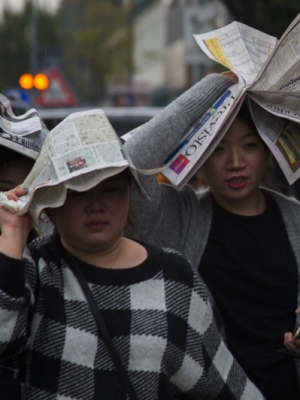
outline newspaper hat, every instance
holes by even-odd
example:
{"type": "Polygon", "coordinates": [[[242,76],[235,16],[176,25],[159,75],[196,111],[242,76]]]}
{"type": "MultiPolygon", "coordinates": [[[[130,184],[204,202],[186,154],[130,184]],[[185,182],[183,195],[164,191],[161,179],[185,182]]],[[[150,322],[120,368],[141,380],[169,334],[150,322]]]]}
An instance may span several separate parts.
{"type": "MultiPolygon", "coordinates": [[[[10,102],[4,95],[0,94],[0,146],[4,147],[34,160],[36,160],[40,152],[48,132],[47,128],[35,109],[31,109],[27,111],[22,115],[16,116],[13,111],[10,102]]],[[[5,155],[5,151],[1,151],[2,159],[5,155]]]]}
{"type": "Polygon", "coordinates": [[[48,207],[58,207],[64,204],[68,189],[79,191],[84,191],[88,190],[107,178],[117,174],[129,167],[132,174],[137,181],[137,176],[133,166],[129,159],[125,154],[118,136],[112,127],[103,110],[97,109],[71,114],[55,127],[47,136],[39,156],[32,170],[22,185],[28,191],[27,195],[22,197],[14,211],[20,216],[29,210],[36,224],[41,211],[48,207]]]}

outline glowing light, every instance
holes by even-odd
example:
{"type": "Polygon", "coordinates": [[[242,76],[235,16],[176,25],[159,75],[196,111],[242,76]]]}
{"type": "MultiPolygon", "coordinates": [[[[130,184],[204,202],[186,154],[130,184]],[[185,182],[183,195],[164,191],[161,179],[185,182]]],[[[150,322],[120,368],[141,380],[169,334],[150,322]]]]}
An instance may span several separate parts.
{"type": "Polygon", "coordinates": [[[22,88],[24,89],[28,89],[28,90],[33,88],[34,84],[33,83],[33,76],[29,73],[24,73],[19,79],[19,83],[22,88]]]}
{"type": "Polygon", "coordinates": [[[48,77],[44,74],[42,73],[38,73],[40,74],[35,75],[33,79],[33,84],[35,88],[39,90],[43,90],[47,88],[49,85],[49,81],[48,77]]]}

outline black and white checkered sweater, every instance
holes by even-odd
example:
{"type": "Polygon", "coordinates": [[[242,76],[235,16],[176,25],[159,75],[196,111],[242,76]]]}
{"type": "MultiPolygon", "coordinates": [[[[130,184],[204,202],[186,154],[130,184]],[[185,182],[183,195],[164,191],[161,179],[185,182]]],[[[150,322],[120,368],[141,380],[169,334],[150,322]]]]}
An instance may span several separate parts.
{"type": "MultiPolygon", "coordinates": [[[[177,397],[183,399],[225,399],[261,400],[262,396],[247,378],[228,350],[221,336],[221,325],[211,303],[205,286],[184,259],[176,253],[146,245],[149,256],[145,262],[134,268],[123,270],[111,270],[95,267],[81,263],[95,299],[102,312],[115,346],[128,374],[139,400],[172,399],[177,397]]],[[[103,342],[98,336],[95,323],[79,284],[65,259],[63,250],[58,239],[49,238],[31,244],[26,250],[22,262],[0,254],[0,356],[10,357],[25,349],[27,362],[27,399],[60,400],[91,400],[98,399],[113,400],[126,399],[126,394],[103,342]]]]}

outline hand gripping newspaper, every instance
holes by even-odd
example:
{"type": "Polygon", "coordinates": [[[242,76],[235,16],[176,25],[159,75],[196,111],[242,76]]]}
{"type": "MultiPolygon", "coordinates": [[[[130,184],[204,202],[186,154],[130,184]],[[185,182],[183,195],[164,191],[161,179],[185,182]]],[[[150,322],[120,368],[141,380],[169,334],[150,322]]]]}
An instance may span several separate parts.
{"type": "Polygon", "coordinates": [[[129,167],[138,183],[138,178],[131,162],[124,152],[119,138],[109,122],[103,110],[95,109],[71,114],[48,133],[40,154],[31,171],[22,185],[23,188],[28,190],[27,194],[17,201],[8,200],[3,192],[0,198],[1,206],[21,216],[29,210],[35,225],[39,227],[39,217],[41,210],[47,207],[58,207],[64,203],[67,193],[67,189],[82,191],[88,190],[105,179],[129,167]]]}
{"type": "MultiPolygon", "coordinates": [[[[180,189],[184,186],[206,160],[223,137],[239,110],[243,102],[247,102],[256,127],[261,137],[270,149],[281,167],[289,183],[293,184],[300,176],[300,111],[299,107],[300,91],[300,13],[288,28],[279,41],[275,38],[238,22],[234,22],[224,27],[214,31],[194,36],[198,44],[208,57],[234,72],[239,77],[239,82],[229,88],[207,112],[194,122],[187,130],[182,140],[176,149],[172,152],[158,171],[162,173],[168,180],[180,189]]],[[[125,140],[138,132],[138,128],[121,138],[125,140]]]]}

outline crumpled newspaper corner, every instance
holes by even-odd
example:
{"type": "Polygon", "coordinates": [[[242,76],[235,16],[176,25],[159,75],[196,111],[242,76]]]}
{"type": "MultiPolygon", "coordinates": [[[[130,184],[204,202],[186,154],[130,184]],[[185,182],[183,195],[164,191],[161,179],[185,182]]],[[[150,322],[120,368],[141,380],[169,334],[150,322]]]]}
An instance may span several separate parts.
{"type": "Polygon", "coordinates": [[[5,209],[15,214],[19,212],[25,207],[26,203],[20,200],[17,201],[8,199],[4,192],[0,192],[0,206],[5,209]]]}

